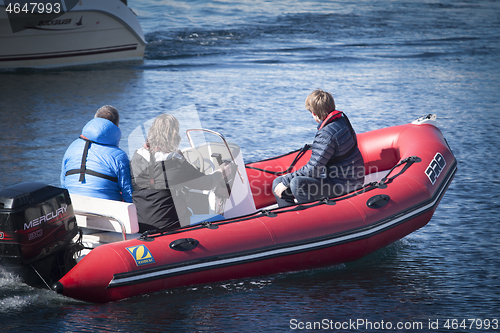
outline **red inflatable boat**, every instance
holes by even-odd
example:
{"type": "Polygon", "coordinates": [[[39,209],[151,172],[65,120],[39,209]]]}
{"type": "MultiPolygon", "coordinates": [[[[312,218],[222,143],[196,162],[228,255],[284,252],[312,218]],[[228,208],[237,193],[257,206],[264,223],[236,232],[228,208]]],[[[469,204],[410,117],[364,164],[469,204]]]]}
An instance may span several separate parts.
{"type": "MultiPolygon", "coordinates": [[[[365,161],[366,185],[362,189],[341,197],[276,209],[271,187],[275,174],[298,169],[309,160],[310,152],[307,148],[266,160],[247,164],[243,176],[248,183],[255,206],[255,211],[216,222],[209,222],[169,232],[145,235],[138,238],[105,244],[93,249],[55,284],[54,289],[59,293],[77,299],[92,302],[109,302],[170,288],[315,268],[357,260],[404,237],[427,224],[452,180],[457,169],[457,162],[440,130],[434,124],[435,116],[429,115],[409,124],[358,134],[358,144],[365,161]]],[[[70,202],[67,211],[72,211],[70,202]]]]}

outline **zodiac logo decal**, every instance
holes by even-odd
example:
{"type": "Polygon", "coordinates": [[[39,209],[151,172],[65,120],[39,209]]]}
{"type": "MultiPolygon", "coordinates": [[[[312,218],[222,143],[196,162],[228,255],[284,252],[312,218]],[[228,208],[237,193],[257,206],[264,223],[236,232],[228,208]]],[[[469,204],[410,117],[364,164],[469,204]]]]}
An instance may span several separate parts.
{"type": "Polygon", "coordinates": [[[139,246],[134,246],[126,248],[132,256],[138,266],[155,263],[155,261],[151,253],[148,248],[144,245],[137,245],[139,246]]]}

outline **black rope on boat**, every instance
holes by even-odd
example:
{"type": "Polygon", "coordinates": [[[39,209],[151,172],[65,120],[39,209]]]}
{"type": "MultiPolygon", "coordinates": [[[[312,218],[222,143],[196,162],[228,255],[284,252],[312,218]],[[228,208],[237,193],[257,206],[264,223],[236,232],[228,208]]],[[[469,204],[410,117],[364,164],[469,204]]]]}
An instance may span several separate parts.
{"type": "Polygon", "coordinates": [[[296,164],[304,155],[312,146],[311,144],[305,144],[303,148],[299,150],[297,154],[289,167],[284,171],[276,171],[278,172],[263,169],[250,166],[246,165],[246,168],[255,170],[271,174],[278,176],[288,173],[293,169],[296,164]]]}
{"type": "MultiPolygon", "coordinates": [[[[285,208],[263,209],[255,213],[248,214],[239,218],[228,221],[221,220],[214,224],[211,222],[207,222],[194,226],[188,226],[178,229],[168,231],[150,230],[143,233],[139,238],[140,240],[151,241],[155,238],[167,234],[174,234],[181,233],[185,231],[206,228],[206,223],[210,223],[210,226],[216,227],[227,224],[249,220],[263,216],[270,217],[276,217],[280,213],[304,210],[325,204],[330,205],[334,205],[339,201],[345,200],[365,193],[375,189],[386,188],[388,183],[392,182],[396,178],[405,172],[409,167],[415,163],[421,162],[420,158],[416,156],[411,156],[402,160],[392,168],[389,171],[384,178],[377,182],[371,182],[354,191],[339,197],[331,198],[321,198],[320,200],[296,205],[285,208]],[[400,172],[392,177],[388,178],[392,171],[403,164],[406,164],[400,172]]],[[[260,169],[261,171],[268,172],[268,171],[260,169]]],[[[296,157],[296,161],[300,158],[296,157]]]]}
{"type": "Polygon", "coordinates": [[[418,162],[416,163],[421,162],[420,158],[416,156],[411,156],[409,157],[404,159],[399,162],[398,164],[391,168],[384,178],[383,178],[378,182],[378,186],[381,187],[385,185],[389,182],[391,182],[397,177],[405,172],[413,163],[418,162]],[[392,172],[395,169],[404,164],[406,164],[401,171],[397,174],[389,178],[388,177],[392,172]]]}
{"type": "MultiPolygon", "coordinates": [[[[378,188],[383,188],[387,187],[387,183],[391,182],[397,177],[404,173],[413,163],[417,163],[421,161],[420,157],[415,156],[411,156],[402,160],[389,171],[384,178],[383,178],[378,182],[373,182],[366,184],[362,187],[354,191],[339,197],[333,198],[322,198],[318,201],[312,203],[312,205],[306,206],[306,208],[314,207],[321,204],[334,205],[338,201],[342,201],[378,188]],[[389,178],[388,177],[394,169],[404,164],[406,164],[401,171],[397,174],[389,178]]],[[[300,210],[304,209],[304,204],[299,205],[295,206],[291,209],[286,210],[282,210],[279,212],[284,212],[300,210]],[[302,208],[294,208],[300,206],[302,208]]]]}

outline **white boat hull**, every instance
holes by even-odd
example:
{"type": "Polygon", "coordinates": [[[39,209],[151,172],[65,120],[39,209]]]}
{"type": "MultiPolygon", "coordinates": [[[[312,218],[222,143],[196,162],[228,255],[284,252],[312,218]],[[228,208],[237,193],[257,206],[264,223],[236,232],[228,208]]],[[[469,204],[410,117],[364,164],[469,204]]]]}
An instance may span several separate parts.
{"type": "Polygon", "coordinates": [[[118,0],[83,0],[70,11],[55,19],[44,20],[44,15],[37,15],[35,20],[27,20],[23,23],[26,29],[13,33],[3,2],[0,0],[0,68],[48,68],[118,61],[125,61],[142,60],[146,43],[144,39],[143,32],[135,15],[125,4],[118,0]]]}

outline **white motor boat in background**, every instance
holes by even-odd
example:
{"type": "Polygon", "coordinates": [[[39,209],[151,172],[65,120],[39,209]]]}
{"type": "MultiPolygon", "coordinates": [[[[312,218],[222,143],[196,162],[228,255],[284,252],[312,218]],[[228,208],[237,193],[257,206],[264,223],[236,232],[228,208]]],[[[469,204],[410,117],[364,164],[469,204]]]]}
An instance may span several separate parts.
{"type": "Polygon", "coordinates": [[[0,0],[0,68],[49,68],[100,63],[107,62],[142,60],[146,44],[141,26],[135,14],[127,5],[126,0],[81,0],[71,9],[57,18],[48,14],[41,14],[31,15],[28,19],[24,18],[22,31],[14,32],[6,10],[9,2],[0,0]]]}

